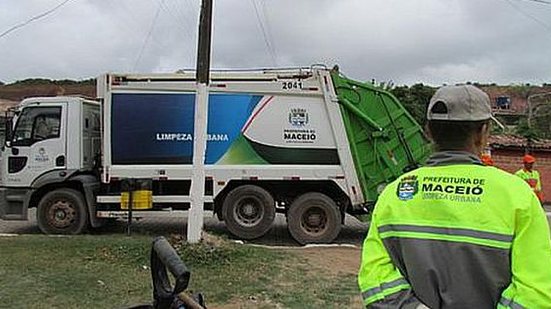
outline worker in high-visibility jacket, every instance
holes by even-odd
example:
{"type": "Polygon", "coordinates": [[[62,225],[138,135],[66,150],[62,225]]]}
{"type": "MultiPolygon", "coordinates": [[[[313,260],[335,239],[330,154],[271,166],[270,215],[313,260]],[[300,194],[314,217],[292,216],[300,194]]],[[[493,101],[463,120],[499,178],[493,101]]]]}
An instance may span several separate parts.
{"type": "Polygon", "coordinates": [[[491,155],[487,154],[482,154],[480,157],[482,163],[487,166],[494,166],[494,162],[492,158],[491,159],[491,155]]]}
{"type": "Polygon", "coordinates": [[[431,99],[427,112],[429,133],[438,149],[424,166],[402,176],[385,188],[375,206],[368,234],[363,245],[361,266],[358,279],[364,303],[367,308],[551,308],[551,242],[547,220],[538,200],[526,183],[517,177],[491,166],[484,166],[478,157],[488,141],[491,114],[489,97],[475,86],[442,86],[431,99]]]}
{"type": "Polygon", "coordinates": [[[540,176],[538,171],[533,168],[534,164],[536,161],[535,157],[527,154],[523,158],[523,163],[524,167],[516,172],[515,175],[516,175],[528,183],[528,185],[532,188],[534,192],[541,202],[543,202],[543,195],[540,176]]]}

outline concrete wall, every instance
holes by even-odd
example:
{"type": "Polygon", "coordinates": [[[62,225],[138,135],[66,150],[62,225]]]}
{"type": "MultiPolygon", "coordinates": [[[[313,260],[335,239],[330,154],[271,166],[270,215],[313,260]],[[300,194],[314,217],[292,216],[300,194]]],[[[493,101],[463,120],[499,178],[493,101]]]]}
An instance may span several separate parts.
{"type": "MultiPolygon", "coordinates": [[[[492,158],[495,164],[495,166],[507,171],[513,173],[522,168],[522,158],[524,154],[524,150],[504,150],[494,149],[492,152],[492,158]]],[[[533,152],[536,159],[535,169],[539,171],[542,184],[542,188],[544,192],[545,203],[551,203],[551,152],[543,152],[533,152]]]]}

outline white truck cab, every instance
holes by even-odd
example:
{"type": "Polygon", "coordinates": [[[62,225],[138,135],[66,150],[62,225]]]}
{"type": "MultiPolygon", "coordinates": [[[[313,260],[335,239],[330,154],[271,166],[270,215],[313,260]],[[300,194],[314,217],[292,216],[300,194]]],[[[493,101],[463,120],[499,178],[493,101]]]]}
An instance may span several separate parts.
{"type": "MultiPolygon", "coordinates": [[[[82,186],[84,179],[89,178],[84,183],[93,184],[97,186],[98,182],[93,175],[94,165],[100,152],[100,106],[98,102],[75,97],[37,97],[23,100],[14,111],[14,118],[7,121],[6,140],[1,150],[2,158],[0,196],[6,205],[0,208],[0,214],[4,219],[27,220],[27,210],[29,206],[42,201],[44,196],[63,186],[65,190],[71,190],[70,179],[79,179],[72,183],[75,187],[82,186]]],[[[61,229],[74,223],[76,212],[71,204],[59,199],[50,205],[39,205],[39,211],[46,211],[48,216],[38,216],[40,228],[51,226],[61,229]],[[51,224],[45,224],[44,220],[49,220],[51,224]]]]}

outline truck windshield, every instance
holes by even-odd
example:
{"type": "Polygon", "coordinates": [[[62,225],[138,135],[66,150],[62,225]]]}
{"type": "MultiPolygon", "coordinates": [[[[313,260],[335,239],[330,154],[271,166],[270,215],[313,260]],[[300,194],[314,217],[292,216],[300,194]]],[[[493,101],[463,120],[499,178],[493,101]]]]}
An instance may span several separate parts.
{"type": "Polygon", "coordinates": [[[60,130],[61,108],[59,107],[30,107],[23,109],[18,118],[12,140],[12,145],[17,146],[29,146],[38,141],[59,137],[60,130]]]}

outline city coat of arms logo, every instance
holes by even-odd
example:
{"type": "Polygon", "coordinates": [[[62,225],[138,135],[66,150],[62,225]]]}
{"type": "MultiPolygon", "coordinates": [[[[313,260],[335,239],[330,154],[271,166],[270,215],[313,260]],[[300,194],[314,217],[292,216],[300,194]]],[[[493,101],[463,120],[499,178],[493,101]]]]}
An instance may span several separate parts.
{"type": "Polygon", "coordinates": [[[300,108],[292,108],[289,114],[289,123],[294,126],[296,127],[300,127],[304,126],[308,123],[309,119],[308,113],[307,113],[306,109],[300,108]]]}
{"type": "Polygon", "coordinates": [[[400,200],[409,200],[413,198],[414,196],[418,191],[418,181],[417,176],[413,175],[409,176],[407,176],[402,178],[399,183],[398,185],[396,194],[400,200]]]}

